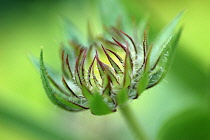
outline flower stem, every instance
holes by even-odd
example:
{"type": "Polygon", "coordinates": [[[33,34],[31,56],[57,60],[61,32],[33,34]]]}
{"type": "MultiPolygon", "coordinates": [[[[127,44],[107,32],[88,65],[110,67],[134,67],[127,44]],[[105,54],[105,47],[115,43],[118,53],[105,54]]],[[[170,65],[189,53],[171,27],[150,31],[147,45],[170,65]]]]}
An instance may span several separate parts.
{"type": "Polygon", "coordinates": [[[136,138],[140,140],[148,140],[147,135],[146,137],[145,133],[142,128],[137,121],[134,116],[133,113],[128,105],[124,106],[119,108],[119,109],[127,124],[133,132],[134,133],[136,138]]]}

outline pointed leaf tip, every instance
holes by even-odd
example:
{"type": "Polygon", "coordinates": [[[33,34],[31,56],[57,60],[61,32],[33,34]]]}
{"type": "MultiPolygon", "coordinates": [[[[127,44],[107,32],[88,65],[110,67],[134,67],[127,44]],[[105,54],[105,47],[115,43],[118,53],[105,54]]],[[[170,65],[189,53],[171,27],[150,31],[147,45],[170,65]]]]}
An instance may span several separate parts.
{"type": "Polygon", "coordinates": [[[47,73],[44,63],[43,58],[43,51],[41,48],[40,57],[40,73],[43,86],[48,97],[55,105],[57,105],[62,108],[69,111],[80,111],[84,109],[87,109],[75,103],[68,101],[58,94],[54,91],[50,84],[48,80],[47,73]]]}
{"type": "Polygon", "coordinates": [[[150,68],[152,68],[155,64],[162,52],[170,41],[171,41],[173,35],[177,26],[181,19],[181,18],[185,12],[186,11],[183,11],[181,12],[173,19],[171,23],[166,26],[161,32],[154,42],[153,51],[151,53],[151,59],[150,68]]]}

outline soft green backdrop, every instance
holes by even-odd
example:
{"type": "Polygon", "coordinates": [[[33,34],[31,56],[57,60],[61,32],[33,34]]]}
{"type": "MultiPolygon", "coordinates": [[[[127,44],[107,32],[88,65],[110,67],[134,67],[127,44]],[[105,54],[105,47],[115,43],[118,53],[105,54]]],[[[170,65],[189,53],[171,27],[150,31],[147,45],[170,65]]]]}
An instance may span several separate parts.
{"type": "MultiPolygon", "coordinates": [[[[132,134],[125,125],[119,113],[115,113],[102,117],[94,116],[88,111],[77,113],[67,112],[53,105],[46,96],[42,86],[39,74],[35,69],[28,58],[29,52],[39,57],[40,47],[44,45],[45,51],[45,60],[54,66],[60,65],[58,52],[59,44],[65,39],[65,34],[62,17],[66,17],[72,20],[85,34],[86,22],[89,18],[94,23],[93,27],[98,30],[97,24],[100,24],[98,16],[96,0],[79,0],[75,1],[71,0],[51,1],[43,0],[37,1],[33,0],[29,1],[18,0],[2,0],[0,3],[0,139],[5,140],[27,140],[54,139],[58,140],[65,139],[73,139],[79,140],[86,139],[117,140],[115,139],[125,140],[133,138],[132,134]]],[[[171,69],[164,81],[159,85],[149,90],[144,92],[140,98],[130,103],[137,117],[152,140],[210,140],[210,134],[210,58],[209,54],[210,50],[210,16],[209,0],[174,0],[170,1],[164,0],[122,0],[121,2],[126,10],[133,16],[139,18],[150,15],[150,24],[151,36],[158,32],[164,26],[178,13],[185,8],[187,11],[182,21],[184,29],[174,61],[171,69]]]]}

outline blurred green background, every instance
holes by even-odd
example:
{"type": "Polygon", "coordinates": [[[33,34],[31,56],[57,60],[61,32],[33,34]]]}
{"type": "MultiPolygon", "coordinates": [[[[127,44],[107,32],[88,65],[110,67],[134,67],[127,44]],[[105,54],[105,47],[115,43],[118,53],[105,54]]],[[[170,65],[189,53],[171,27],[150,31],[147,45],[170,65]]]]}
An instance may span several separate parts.
{"type": "MultiPolygon", "coordinates": [[[[33,66],[27,55],[31,53],[38,57],[42,45],[45,49],[45,60],[54,66],[60,65],[58,52],[59,44],[65,39],[65,32],[63,24],[62,17],[66,17],[72,20],[85,34],[86,22],[89,18],[96,25],[100,22],[98,17],[97,0],[62,0],[58,1],[38,0],[25,1],[21,0],[1,0],[0,5],[0,140],[65,140],[69,139],[76,140],[90,139],[95,140],[99,139],[102,140],[125,140],[134,138],[118,112],[102,117],[94,116],[88,111],[77,113],[67,112],[53,105],[46,96],[41,83],[40,76],[33,66]]],[[[150,15],[150,28],[152,36],[161,30],[160,29],[172,20],[174,16],[185,8],[187,11],[182,21],[184,29],[171,69],[164,81],[156,87],[144,92],[140,98],[130,103],[138,120],[143,126],[147,134],[151,140],[210,140],[210,58],[209,54],[210,50],[210,16],[209,0],[192,1],[190,0],[173,0],[169,1],[165,0],[122,0],[121,3],[131,16],[142,18],[146,15],[150,15]]]]}

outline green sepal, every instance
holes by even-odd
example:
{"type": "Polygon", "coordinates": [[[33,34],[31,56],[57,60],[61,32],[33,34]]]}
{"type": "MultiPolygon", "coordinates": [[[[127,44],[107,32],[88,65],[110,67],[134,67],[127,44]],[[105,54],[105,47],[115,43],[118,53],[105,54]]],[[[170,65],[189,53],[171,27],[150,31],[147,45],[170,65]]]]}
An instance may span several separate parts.
{"type": "Polygon", "coordinates": [[[146,88],[149,82],[149,72],[150,66],[149,68],[150,64],[150,60],[151,54],[153,48],[152,45],[149,49],[146,60],[144,68],[144,71],[141,77],[140,78],[139,82],[138,80],[137,89],[137,94],[138,92],[137,96],[139,96],[146,88]]]}
{"type": "Polygon", "coordinates": [[[80,44],[85,44],[83,45],[88,44],[85,42],[85,38],[84,36],[79,29],[76,24],[75,25],[72,21],[65,17],[63,17],[64,24],[65,30],[69,41],[70,40],[80,44]]]}
{"type": "Polygon", "coordinates": [[[86,107],[81,106],[76,103],[73,103],[72,101],[65,99],[61,96],[60,96],[57,94],[55,94],[55,98],[56,98],[58,103],[63,105],[61,107],[65,109],[67,108],[67,110],[72,111],[80,111],[85,109],[89,109],[86,107]]]}
{"type": "Polygon", "coordinates": [[[40,73],[43,86],[48,97],[54,104],[59,106],[60,107],[70,111],[79,111],[84,109],[70,102],[68,102],[68,105],[63,102],[65,100],[63,99],[62,98],[58,96],[58,93],[56,96],[55,90],[54,92],[52,87],[51,87],[47,77],[47,74],[43,59],[43,50],[41,50],[40,57],[40,73]]]}
{"type": "Polygon", "coordinates": [[[149,75],[148,70],[145,70],[137,85],[137,90],[138,96],[145,90],[148,84],[149,80],[148,81],[149,75]]]}
{"type": "Polygon", "coordinates": [[[87,37],[88,41],[88,45],[91,45],[94,41],[95,37],[94,36],[93,27],[92,29],[92,24],[89,20],[88,22],[87,27],[88,39],[87,37]]]}
{"type": "Polygon", "coordinates": [[[131,77],[130,76],[132,72],[132,61],[130,55],[130,53],[127,47],[126,49],[125,63],[124,68],[124,87],[127,88],[131,83],[131,77]]]}
{"type": "Polygon", "coordinates": [[[114,112],[108,105],[104,100],[103,96],[98,93],[96,93],[92,96],[94,97],[90,100],[89,105],[90,109],[92,114],[96,115],[100,115],[98,116],[103,115],[109,114],[113,112],[114,112]]]}
{"type": "Polygon", "coordinates": [[[82,92],[85,98],[89,101],[93,98],[93,95],[84,84],[82,87],[82,92]]]}
{"type": "MultiPolygon", "coordinates": [[[[48,65],[45,64],[45,66],[43,61],[43,63],[44,67],[48,74],[55,80],[56,80],[56,83],[59,84],[60,87],[62,85],[61,76],[57,71],[48,65]]],[[[41,64],[41,53],[43,53],[41,49],[40,58],[38,58],[31,54],[29,54],[29,58],[31,61],[33,65],[40,74],[41,64]]]]}
{"type": "Polygon", "coordinates": [[[117,79],[113,73],[114,72],[111,72],[112,69],[108,67],[105,67],[106,74],[105,72],[106,76],[107,74],[107,79],[106,77],[107,81],[108,79],[107,84],[110,82],[115,86],[115,85],[119,85],[119,83],[117,79]]]}
{"type": "MultiPolygon", "coordinates": [[[[147,16],[145,17],[140,21],[138,25],[137,24],[135,28],[135,25],[134,28],[137,29],[133,32],[135,33],[136,31],[136,34],[134,34],[134,41],[138,43],[142,42],[144,39],[144,33],[147,28],[148,22],[149,17],[147,16]]],[[[141,45],[137,45],[138,53],[139,53],[143,51],[141,45]]]]}
{"type": "Polygon", "coordinates": [[[47,75],[45,65],[44,67],[43,56],[43,50],[41,50],[40,57],[40,73],[43,86],[48,97],[53,103],[57,105],[58,104],[56,100],[58,100],[54,97],[56,96],[53,96],[53,91],[49,83],[48,79],[46,75],[47,75]]]}
{"type": "Polygon", "coordinates": [[[156,65],[156,66],[152,72],[151,73],[151,77],[148,87],[154,86],[155,85],[162,81],[162,80],[165,76],[169,69],[172,63],[172,60],[174,56],[176,47],[177,47],[178,42],[182,32],[182,28],[180,28],[178,32],[174,35],[171,41],[172,42],[169,42],[164,50],[161,55],[159,60],[156,65]]]}
{"type": "Polygon", "coordinates": [[[128,94],[128,88],[123,88],[117,93],[116,97],[117,103],[118,105],[122,105],[126,103],[128,100],[129,99],[128,94]]]}
{"type": "MultiPolygon", "coordinates": [[[[101,19],[104,24],[108,26],[115,26],[116,24],[116,19],[117,19],[122,16],[125,16],[123,19],[125,22],[126,15],[125,17],[126,13],[125,14],[124,10],[122,6],[119,2],[111,0],[103,0],[105,1],[100,1],[99,6],[98,6],[100,10],[100,12],[102,19],[101,19]]],[[[117,26],[122,26],[122,22],[120,25],[117,26]]],[[[119,27],[117,28],[121,28],[123,27],[119,27]]]]}
{"type": "Polygon", "coordinates": [[[185,11],[183,11],[179,13],[169,25],[164,28],[158,37],[154,42],[153,50],[151,54],[151,59],[150,68],[154,67],[155,64],[158,59],[163,51],[166,47],[169,41],[170,42],[172,38],[172,37],[177,26],[184,12],[185,11]]]}

